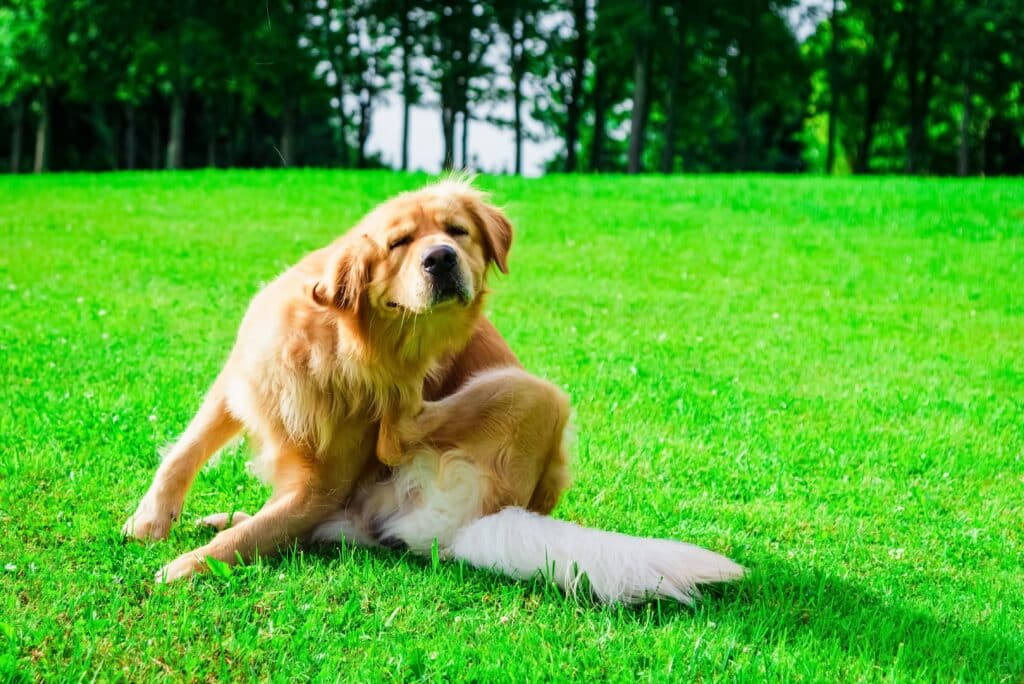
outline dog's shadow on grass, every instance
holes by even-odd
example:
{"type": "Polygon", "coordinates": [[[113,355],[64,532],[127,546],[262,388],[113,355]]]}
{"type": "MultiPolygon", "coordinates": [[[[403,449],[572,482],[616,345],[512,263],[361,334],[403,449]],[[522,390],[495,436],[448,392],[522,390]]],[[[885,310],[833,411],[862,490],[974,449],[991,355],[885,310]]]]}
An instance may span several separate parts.
{"type": "MultiPolygon", "coordinates": [[[[925,674],[930,679],[962,678],[972,681],[1006,678],[1013,680],[1024,671],[1024,650],[1018,642],[986,626],[934,615],[900,598],[896,589],[885,595],[823,572],[776,558],[746,559],[752,569],[745,579],[731,584],[702,587],[702,598],[694,608],[666,600],[635,607],[606,607],[583,595],[567,596],[541,577],[523,583],[494,573],[451,562],[438,562],[403,551],[313,544],[300,547],[307,561],[338,567],[351,562],[369,562],[384,567],[406,565],[427,573],[441,573],[460,585],[459,604],[471,605],[474,595],[518,593],[535,601],[564,602],[573,609],[614,610],[619,618],[640,628],[663,627],[680,620],[697,620],[725,631],[745,644],[769,650],[791,645],[798,650],[817,648],[875,662],[881,673],[893,668],[925,674]]],[[[260,561],[270,567],[297,560],[288,561],[278,557],[260,561]]]]}
{"type": "MultiPolygon", "coordinates": [[[[460,579],[469,592],[504,593],[518,585],[524,594],[538,601],[571,602],[573,609],[614,610],[619,618],[640,627],[663,627],[680,620],[698,620],[725,629],[745,643],[772,649],[789,643],[805,650],[810,642],[820,648],[871,661],[885,673],[890,667],[932,674],[941,679],[959,675],[969,680],[1019,676],[1024,670],[1024,651],[1018,643],[984,626],[933,616],[893,594],[884,596],[828,574],[772,558],[755,561],[750,576],[736,583],[702,587],[702,598],[694,608],[666,600],[635,607],[605,607],[582,595],[568,597],[541,578],[523,583],[489,572],[445,562],[437,563],[408,553],[383,549],[361,549],[355,553],[371,554],[375,563],[407,564],[427,572],[441,572],[460,579]]],[[[303,551],[327,563],[343,563],[351,558],[352,549],[340,551],[337,546],[306,546],[303,551]]]]}
{"type": "Polygon", "coordinates": [[[872,661],[885,673],[891,668],[930,674],[939,679],[961,676],[970,681],[1019,677],[1024,670],[1024,649],[1006,635],[979,624],[933,615],[899,597],[896,587],[891,594],[884,595],[814,569],[802,568],[780,559],[769,558],[754,562],[751,574],[739,583],[712,588],[696,611],[700,614],[739,633],[748,644],[780,645],[817,643],[820,648],[872,661]]]}

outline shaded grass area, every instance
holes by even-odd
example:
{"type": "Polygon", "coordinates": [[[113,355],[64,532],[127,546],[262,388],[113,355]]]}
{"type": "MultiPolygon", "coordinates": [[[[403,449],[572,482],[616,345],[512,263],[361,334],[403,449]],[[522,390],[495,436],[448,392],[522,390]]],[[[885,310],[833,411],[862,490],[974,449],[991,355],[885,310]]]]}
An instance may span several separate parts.
{"type": "Polygon", "coordinates": [[[159,566],[209,537],[187,523],[211,511],[257,508],[268,493],[245,473],[245,444],[231,448],[197,479],[181,524],[163,544],[122,544],[117,530],[147,486],[161,445],[181,431],[226,356],[248,298],[285,266],[339,234],[376,202],[427,179],[396,174],[290,171],[49,176],[0,180],[0,528],[0,672],[4,678],[353,679],[713,679],[1020,680],[1024,673],[1024,434],[1024,184],[1014,181],[736,177],[482,179],[518,226],[509,276],[495,280],[489,313],[529,369],[566,387],[576,407],[576,482],[555,512],[559,517],[629,533],[680,538],[726,553],[753,569],[748,580],[712,592],[695,611],[663,603],[635,609],[605,608],[563,597],[541,583],[517,583],[467,568],[363,549],[303,550],[188,584],[156,588],[150,579],[159,566]]]}

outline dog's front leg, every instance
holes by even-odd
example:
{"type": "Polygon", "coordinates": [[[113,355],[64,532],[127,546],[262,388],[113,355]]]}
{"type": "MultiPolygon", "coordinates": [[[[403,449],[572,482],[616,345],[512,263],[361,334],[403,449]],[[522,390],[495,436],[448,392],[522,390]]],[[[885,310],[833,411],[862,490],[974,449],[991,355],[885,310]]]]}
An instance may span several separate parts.
{"type": "Polygon", "coordinates": [[[122,527],[122,535],[139,539],[162,539],[166,537],[172,524],[180,515],[185,496],[199,470],[206,461],[232,437],[240,431],[242,424],[229,412],[223,389],[224,381],[220,378],[214,384],[193,420],[162,461],[149,488],[133,514],[122,527]]]}
{"type": "Polygon", "coordinates": [[[304,536],[337,505],[337,497],[332,493],[310,490],[308,478],[291,478],[290,486],[278,493],[256,514],[221,532],[208,544],[180,556],[158,572],[155,579],[159,582],[168,582],[187,577],[207,569],[207,556],[231,565],[240,560],[247,561],[259,554],[271,554],[304,536]]]}

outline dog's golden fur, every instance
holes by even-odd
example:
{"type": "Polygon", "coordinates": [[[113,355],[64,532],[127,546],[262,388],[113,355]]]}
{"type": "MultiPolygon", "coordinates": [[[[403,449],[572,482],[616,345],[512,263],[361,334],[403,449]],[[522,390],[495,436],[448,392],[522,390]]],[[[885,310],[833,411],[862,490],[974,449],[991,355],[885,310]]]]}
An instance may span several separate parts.
{"type": "Polygon", "coordinates": [[[203,521],[221,531],[211,542],[174,560],[158,573],[158,580],[170,581],[203,571],[208,556],[230,564],[299,540],[404,546],[419,554],[437,552],[516,577],[544,574],[568,591],[575,591],[586,574],[592,594],[606,602],[633,602],[661,596],[691,603],[700,583],[725,581],[743,575],[742,567],[706,549],[673,541],[632,537],[547,518],[568,483],[568,459],[564,438],[569,412],[567,397],[556,386],[526,373],[498,332],[481,314],[490,264],[505,272],[513,231],[506,217],[465,182],[447,181],[385,202],[334,244],[310,254],[253,298],[230,356],[189,427],[166,457],[123,533],[140,538],[165,537],[198,470],[211,454],[242,429],[258,444],[257,469],[273,486],[273,496],[256,515],[219,513],[203,521]]]}
{"type": "MultiPolygon", "coordinates": [[[[481,316],[489,264],[506,271],[513,230],[506,217],[466,182],[451,179],[384,203],[331,245],[310,254],[255,295],[242,322],[234,348],[192,422],[162,462],[147,493],[124,526],[124,534],[138,538],[162,539],[180,514],[186,493],[201,465],[230,438],[243,429],[257,446],[256,469],[273,487],[273,496],[255,516],[239,516],[228,529],[226,516],[215,516],[208,521],[222,530],[209,544],[179,557],[157,573],[160,580],[169,581],[203,571],[207,555],[227,563],[273,551],[307,534],[316,524],[348,502],[361,477],[367,489],[421,444],[463,445],[473,452],[492,456],[495,487],[488,509],[517,504],[548,512],[567,482],[567,463],[561,436],[569,408],[564,396],[551,385],[526,375],[494,327],[481,316]],[[487,384],[470,396],[457,395],[468,379],[488,369],[505,367],[523,382],[521,390],[536,393],[536,415],[502,414],[504,404],[487,404],[487,384]],[[424,270],[428,252],[439,249],[456,255],[446,287],[456,294],[437,302],[438,287],[424,270]]],[[[494,385],[490,396],[502,395],[502,387],[494,385]]],[[[508,388],[508,377],[493,380],[508,388]]]]}

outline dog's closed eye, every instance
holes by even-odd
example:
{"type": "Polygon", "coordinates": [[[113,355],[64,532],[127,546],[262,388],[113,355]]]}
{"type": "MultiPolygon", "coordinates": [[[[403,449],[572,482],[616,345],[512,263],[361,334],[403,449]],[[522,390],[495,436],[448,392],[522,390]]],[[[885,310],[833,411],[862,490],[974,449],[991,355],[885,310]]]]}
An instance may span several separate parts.
{"type": "Polygon", "coordinates": [[[400,238],[396,239],[388,244],[389,250],[394,250],[398,248],[406,245],[412,242],[412,235],[407,235],[400,238]]]}
{"type": "Polygon", "coordinates": [[[454,225],[447,225],[446,228],[446,232],[449,236],[454,237],[459,237],[469,235],[468,230],[460,226],[454,225]]]}

